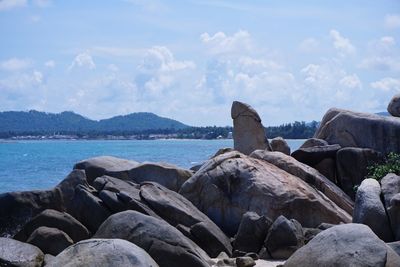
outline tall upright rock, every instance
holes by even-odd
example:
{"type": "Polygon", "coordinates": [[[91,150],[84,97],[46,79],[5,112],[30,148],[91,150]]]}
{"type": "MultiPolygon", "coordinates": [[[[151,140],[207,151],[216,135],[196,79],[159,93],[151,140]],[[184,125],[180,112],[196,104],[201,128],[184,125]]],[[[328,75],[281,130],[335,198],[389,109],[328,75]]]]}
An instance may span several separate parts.
{"type": "Polygon", "coordinates": [[[238,101],[234,101],[232,105],[231,112],[231,116],[233,120],[234,129],[233,130],[234,148],[240,152],[248,155],[255,150],[260,149],[266,149],[271,150],[269,143],[266,136],[264,128],[261,122],[261,119],[256,111],[249,105],[238,101]]]}

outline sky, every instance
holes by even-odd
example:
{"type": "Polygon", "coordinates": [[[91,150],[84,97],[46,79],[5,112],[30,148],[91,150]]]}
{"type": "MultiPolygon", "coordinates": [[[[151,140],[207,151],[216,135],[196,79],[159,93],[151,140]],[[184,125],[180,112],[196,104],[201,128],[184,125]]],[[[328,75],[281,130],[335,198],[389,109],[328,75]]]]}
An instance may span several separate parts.
{"type": "Polygon", "coordinates": [[[28,0],[0,0],[0,111],[33,109],[48,112],[73,111],[92,119],[100,119],[137,112],[150,112],[195,126],[215,125],[219,126],[232,125],[230,110],[232,101],[237,100],[250,104],[257,110],[266,127],[296,121],[319,121],[329,108],[335,107],[365,112],[384,112],[392,96],[400,91],[400,0],[272,1],[189,0],[185,1],[137,0],[88,0],[84,1],[28,0]]]}

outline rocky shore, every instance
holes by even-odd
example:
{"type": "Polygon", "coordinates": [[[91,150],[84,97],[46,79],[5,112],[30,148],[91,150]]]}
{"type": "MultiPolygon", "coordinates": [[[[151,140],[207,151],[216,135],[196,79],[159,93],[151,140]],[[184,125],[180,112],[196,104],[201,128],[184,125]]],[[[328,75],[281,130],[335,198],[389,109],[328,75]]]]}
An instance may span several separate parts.
{"type": "Polygon", "coordinates": [[[292,152],[283,138],[267,139],[260,117],[252,107],[240,102],[233,102],[231,114],[234,126],[234,148],[223,148],[204,163],[189,170],[163,163],[138,162],[107,156],[92,158],[76,163],[70,174],[54,189],[42,191],[12,192],[0,194],[0,266],[102,266],[185,267],[228,266],[234,267],[271,266],[400,266],[400,176],[390,173],[378,180],[367,178],[368,166],[383,162],[388,152],[400,153],[399,97],[395,96],[387,108],[394,117],[386,117],[331,108],[325,115],[314,137],[306,141],[298,150],[292,152]]]}

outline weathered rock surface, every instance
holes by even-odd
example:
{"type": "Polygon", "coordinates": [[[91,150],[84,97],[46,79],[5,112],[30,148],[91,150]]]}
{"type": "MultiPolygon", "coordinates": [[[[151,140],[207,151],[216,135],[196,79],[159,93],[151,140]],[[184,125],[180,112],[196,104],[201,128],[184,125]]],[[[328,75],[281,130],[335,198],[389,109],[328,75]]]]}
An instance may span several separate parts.
{"type": "Polygon", "coordinates": [[[191,266],[196,267],[198,266],[203,267],[209,266],[210,258],[202,249],[176,229],[165,221],[134,211],[124,211],[110,216],[100,227],[93,238],[120,238],[131,242],[148,252],[153,259],[162,267],[174,266],[179,267],[191,266]]]}
{"type": "Polygon", "coordinates": [[[388,246],[400,256],[400,241],[396,241],[396,242],[387,243],[388,246]]]}
{"type": "Polygon", "coordinates": [[[400,117],[400,94],[395,94],[391,100],[388,105],[387,110],[392,116],[396,117],[400,117]]]}
{"type": "Polygon", "coordinates": [[[42,212],[36,216],[23,227],[14,237],[15,239],[20,241],[25,242],[34,230],[42,226],[57,228],[61,230],[67,234],[75,242],[85,239],[89,238],[90,234],[87,228],[83,225],[77,220],[73,217],[67,213],[49,209],[42,212]]]}
{"type": "Polygon", "coordinates": [[[272,224],[271,220],[265,216],[260,216],[254,212],[246,212],[242,217],[237,234],[233,243],[234,250],[245,252],[253,252],[258,253],[260,250],[263,244],[268,232],[268,230],[272,224]]]}
{"type": "Polygon", "coordinates": [[[208,160],[201,169],[182,186],[180,193],[189,200],[217,224],[228,235],[233,236],[237,231],[243,214],[248,211],[253,211],[261,215],[266,215],[273,220],[282,215],[298,220],[304,227],[314,227],[323,222],[335,223],[352,221],[350,215],[339,207],[322,193],[309,185],[299,178],[292,175],[265,161],[252,158],[238,152],[229,152],[208,160]]]}
{"type": "Polygon", "coordinates": [[[313,137],[323,139],[332,144],[338,144],[342,147],[351,147],[370,148],[380,152],[386,155],[390,152],[400,152],[400,125],[400,121],[398,118],[378,116],[373,114],[353,112],[351,111],[333,108],[327,111],[327,112],[324,116],[320,126],[313,137]]]}
{"type": "Polygon", "coordinates": [[[353,209],[354,203],[339,187],[322,175],[317,171],[311,167],[298,161],[292,157],[291,157],[279,152],[270,152],[262,150],[258,150],[253,152],[250,156],[255,158],[264,160],[293,175],[298,177],[326,195],[332,201],[341,208],[350,214],[353,214],[353,209]]]}
{"type": "Polygon", "coordinates": [[[318,146],[325,146],[330,144],[324,140],[316,138],[309,138],[311,139],[307,139],[300,147],[301,148],[306,148],[318,146]]]}
{"type": "Polygon", "coordinates": [[[233,129],[234,149],[240,152],[248,155],[252,152],[257,149],[266,149],[271,150],[266,135],[264,128],[261,122],[261,119],[256,111],[250,106],[242,102],[234,101],[232,105],[231,112],[231,116],[233,120],[233,129]]]}
{"type": "Polygon", "coordinates": [[[264,244],[272,258],[277,259],[286,259],[290,257],[295,251],[304,245],[305,240],[303,231],[302,227],[298,221],[294,220],[289,220],[283,216],[279,216],[274,222],[270,228],[264,244]]]}
{"type": "Polygon", "coordinates": [[[380,199],[381,191],[380,185],[378,181],[374,179],[365,179],[361,184],[357,191],[354,210],[353,217],[353,223],[361,223],[369,226],[376,235],[383,240],[387,242],[393,241],[393,238],[388,218],[383,204],[380,199]]]}
{"type": "Polygon", "coordinates": [[[74,243],[72,239],[64,232],[56,228],[52,228],[44,226],[41,226],[34,231],[30,236],[26,242],[34,245],[39,248],[40,248],[43,253],[54,255],[58,255],[62,251],[74,243]]]}
{"type": "Polygon", "coordinates": [[[384,203],[388,214],[391,227],[395,240],[400,240],[400,176],[390,173],[381,179],[381,187],[384,203]]]}
{"type": "Polygon", "coordinates": [[[355,197],[355,192],[354,187],[360,185],[363,180],[364,180],[368,173],[367,167],[380,162],[383,160],[383,155],[375,150],[362,148],[346,147],[348,148],[343,148],[338,151],[336,157],[336,161],[338,177],[338,183],[346,194],[350,196],[353,200],[355,197]]]}
{"type": "Polygon", "coordinates": [[[335,144],[336,145],[328,145],[315,147],[300,148],[292,153],[291,156],[297,160],[298,161],[306,164],[310,166],[313,166],[319,163],[324,159],[330,158],[335,160],[336,156],[336,152],[341,148],[340,146],[335,144]]]}
{"type": "Polygon", "coordinates": [[[275,137],[277,138],[273,138],[270,142],[270,145],[272,149],[272,151],[276,151],[281,152],[287,155],[290,155],[290,148],[286,140],[281,137],[275,137]]]}
{"type": "Polygon", "coordinates": [[[24,243],[13,239],[7,238],[0,238],[0,266],[13,266],[34,267],[38,267],[42,266],[42,263],[44,259],[44,255],[42,251],[38,248],[30,244],[24,243]]]}
{"type": "Polygon", "coordinates": [[[148,255],[148,253],[141,248],[127,241],[119,239],[90,239],[81,241],[78,243],[69,247],[52,260],[45,266],[52,267],[56,267],[63,266],[67,267],[86,266],[107,267],[111,266],[132,267],[158,267],[157,263],[148,255]]]}
{"type": "Polygon", "coordinates": [[[128,171],[135,167],[139,165],[139,163],[135,161],[123,159],[115,157],[109,156],[101,156],[87,159],[79,162],[75,164],[74,169],[78,169],[85,170],[87,177],[88,182],[91,184],[96,178],[104,175],[108,175],[114,177],[126,180],[129,179],[128,171]]]}
{"type": "Polygon", "coordinates": [[[360,224],[344,224],[329,228],[316,236],[306,245],[295,252],[284,264],[285,267],[296,267],[300,266],[304,267],[319,266],[329,267],[340,266],[361,266],[365,267],[386,266],[400,266],[400,257],[394,253],[392,249],[388,246],[374,234],[368,226],[360,224]]]}

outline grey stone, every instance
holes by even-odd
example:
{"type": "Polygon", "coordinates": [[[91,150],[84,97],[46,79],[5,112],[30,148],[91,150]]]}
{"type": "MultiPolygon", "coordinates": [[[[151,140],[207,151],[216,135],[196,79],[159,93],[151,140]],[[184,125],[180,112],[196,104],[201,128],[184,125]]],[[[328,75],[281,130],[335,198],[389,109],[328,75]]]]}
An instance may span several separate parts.
{"type": "Polygon", "coordinates": [[[256,265],[256,263],[253,258],[249,257],[239,257],[237,258],[236,259],[236,266],[239,267],[251,267],[256,265]]]}
{"type": "Polygon", "coordinates": [[[347,266],[361,266],[365,267],[388,266],[400,266],[400,257],[393,255],[394,251],[375,235],[368,226],[361,224],[344,224],[332,227],[322,232],[313,238],[309,243],[298,250],[285,262],[284,267],[296,267],[300,266],[305,267],[324,266],[324,267],[347,266]],[[390,264],[387,263],[390,259],[390,264]]]}
{"type": "Polygon", "coordinates": [[[400,256],[400,241],[395,241],[397,242],[393,242],[387,243],[388,246],[400,256]]]}
{"type": "Polygon", "coordinates": [[[12,239],[8,238],[0,238],[0,266],[10,266],[33,267],[38,267],[42,266],[42,263],[44,259],[44,254],[40,249],[35,246],[12,239]]]}
{"type": "Polygon", "coordinates": [[[303,230],[305,241],[304,241],[306,245],[309,242],[317,235],[324,230],[317,228],[303,228],[303,230]]]}
{"type": "Polygon", "coordinates": [[[34,231],[30,236],[26,242],[36,246],[41,249],[43,253],[50,254],[55,256],[68,247],[74,243],[72,239],[64,232],[56,228],[50,228],[45,226],[41,226],[34,231]]]}
{"type": "Polygon", "coordinates": [[[248,155],[252,152],[257,149],[266,149],[271,150],[266,135],[264,128],[261,122],[261,119],[257,113],[252,107],[247,104],[238,101],[234,101],[232,105],[231,112],[231,116],[233,120],[233,129],[234,149],[240,152],[248,155]]]}
{"type": "Polygon", "coordinates": [[[400,94],[395,94],[391,100],[388,105],[387,110],[392,116],[396,117],[400,117],[400,94]]]}
{"type": "Polygon", "coordinates": [[[316,138],[309,138],[311,139],[307,139],[300,147],[301,148],[305,148],[317,146],[325,146],[330,144],[324,140],[316,138]]]}
{"type": "Polygon", "coordinates": [[[394,235],[394,240],[400,240],[400,176],[390,173],[385,176],[385,177],[381,179],[381,188],[384,202],[387,212],[391,226],[392,231],[394,235]]]}
{"type": "Polygon", "coordinates": [[[336,156],[336,152],[342,148],[338,145],[336,144],[334,145],[328,145],[315,147],[301,148],[300,148],[292,153],[291,156],[293,157],[300,162],[304,163],[310,166],[313,166],[319,163],[324,159],[330,158],[335,160],[336,156]]]}
{"type": "Polygon", "coordinates": [[[281,137],[275,137],[270,141],[270,145],[272,149],[272,151],[276,151],[281,152],[287,155],[290,155],[290,148],[286,141],[286,140],[281,137]]]}
{"type": "Polygon", "coordinates": [[[132,243],[121,239],[90,239],[81,241],[78,243],[69,247],[53,259],[46,267],[57,267],[61,266],[68,267],[86,266],[107,267],[113,266],[130,267],[158,267],[157,263],[150,257],[146,251],[132,243]]]}
{"type": "Polygon", "coordinates": [[[380,199],[381,191],[380,185],[378,181],[374,179],[365,179],[361,184],[357,191],[354,210],[353,217],[353,223],[361,223],[369,226],[376,235],[383,240],[387,242],[393,241],[393,237],[387,215],[383,204],[380,199]]]}

